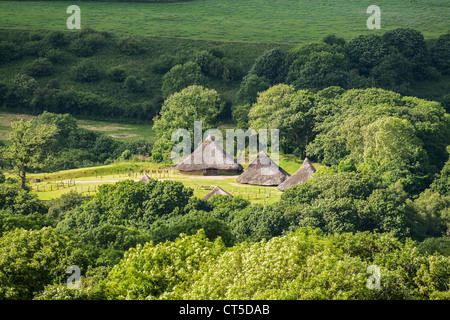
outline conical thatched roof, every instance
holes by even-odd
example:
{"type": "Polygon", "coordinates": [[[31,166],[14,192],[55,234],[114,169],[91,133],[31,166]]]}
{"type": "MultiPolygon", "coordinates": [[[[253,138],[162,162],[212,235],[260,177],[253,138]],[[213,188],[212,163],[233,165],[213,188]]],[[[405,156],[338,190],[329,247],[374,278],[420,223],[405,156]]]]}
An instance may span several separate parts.
{"type": "Polygon", "coordinates": [[[313,174],[317,171],[306,156],[301,166],[296,172],[277,187],[278,190],[283,191],[295,185],[297,185],[301,183],[305,183],[311,176],[313,174]]]}
{"type": "Polygon", "coordinates": [[[144,174],[140,180],[138,181],[145,182],[143,183],[148,184],[150,180],[150,177],[146,174],[144,172],[144,174]]]}
{"type": "Polygon", "coordinates": [[[203,200],[207,200],[211,197],[215,195],[223,195],[232,197],[234,196],[220,188],[219,186],[215,186],[212,190],[212,191],[208,193],[208,194],[203,197],[203,200]]]}
{"type": "Polygon", "coordinates": [[[244,168],[230,155],[209,135],[208,136],[199,147],[175,167],[176,170],[187,171],[193,171],[209,169],[230,170],[241,170],[244,168]]]}
{"type": "Polygon", "coordinates": [[[277,165],[267,154],[264,150],[259,153],[257,157],[237,179],[237,182],[242,183],[256,185],[269,186],[273,186],[281,184],[284,181],[290,176],[287,172],[277,165]]]}

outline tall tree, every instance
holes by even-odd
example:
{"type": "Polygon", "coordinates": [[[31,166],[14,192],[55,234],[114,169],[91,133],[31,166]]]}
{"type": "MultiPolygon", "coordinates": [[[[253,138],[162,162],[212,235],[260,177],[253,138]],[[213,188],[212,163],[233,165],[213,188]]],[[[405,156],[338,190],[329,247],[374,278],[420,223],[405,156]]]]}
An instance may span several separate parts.
{"type": "Polygon", "coordinates": [[[312,109],[317,105],[317,98],[312,92],[305,90],[296,91],[294,87],[284,84],[280,84],[274,86],[260,94],[256,102],[249,111],[249,123],[250,127],[256,130],[263,129],[280,129],[280,141],[285,152],[292,152],[301,153],[311,139],[312,132],[313,114],[312,109]]]}
{"type": "Polygon", "coordinates": [[[9,136],[11,143],[11,145],[5,149],[5,157],[10,161],[21,181],[21,188],[25,190],[26,182],[26,175],[31,170],[41,168],[45,162],[45,160],[48,156],[48,151],[51,145],[54,141],[54,136],[57,130],[56,126],[51,124],[41,124],[34,120],[26,120],[22,119],[10,125],[12,126],[12,130],[9,136]]]}
{"type": "Polygon", "coordinates": [[[201,86],[193,85],[171,95],[165,101],[159,115],[154,118],[154,123],[153,127],[158,137],[153,150],[153,156],[155,153],[168,154],[175,144],[171,139],[172,132],[177,129],[185,129],[190,131],[193,138],[194,124],[195,121],[201,121],[203,130],[211,129],[213,124],[217,122],[217,117],[223,109],[224,105],[218,93],[213,89],[207,89],[201,86]]]}

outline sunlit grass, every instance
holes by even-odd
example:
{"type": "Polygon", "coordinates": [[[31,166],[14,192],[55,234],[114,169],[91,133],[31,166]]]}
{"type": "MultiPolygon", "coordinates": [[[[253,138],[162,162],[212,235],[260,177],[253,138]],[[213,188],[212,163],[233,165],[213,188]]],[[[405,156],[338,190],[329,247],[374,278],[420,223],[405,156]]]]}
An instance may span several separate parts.
{"type": "MultiPolygon", "coordinates": [[[[450,5],[447,1],[429,0],[422,1],[398,0],[380,0],[376,3],[381,9],[381,30],[367,30],[366,21],[369,16],[365,11],[370,4],[355,0],[336,2],[321,0],[312,2],[304,0],[280,0],[276,1],[244,0],[196,0],[183,3],[81,2],[76,3],[81,9],[81,27],[91,27],[100,31],[107,31],[122,34],[136,34],[150,36],[213,40],[220,41],[283,42],[300,42],[318,40],[331,33],[335,33],[347,39],[363,33],[380,33],[400,27],[410,27],[422,31],[426,37],[434,37],[447,32],[450,5]]],[[[75,3],[63,1],[17,1],[0,1],[0,28],[45,29],[66,30],[66,8],[75,3]]]]}
{"type": "MultiPolygon", "coordinates": [[[[161,180],[174,180],[182,182],[185,186],[193,189],[194,196],[202,198],[216,186],[220,187],[235,196],[240,196],[251,201],[252,203],[269,204],[279,200],[282,193],[277,190],[275,186],[258,186],[238,183],[235,176],[228,176],[224,175],[220,176],[182,175],[177,171],[163,165],[151,162],[123,161],[102,166],[59,171],[50,173],[29,174],[30,184],[34,193],[42,200],[48,200],[59,197],[63,194],[71,191],[75,191],[81,193],[86,196],[92,196],[97,192],[100,185],[114,183],[118,181],[130,179],[133,180],[139,180],[144,172],[148,172],[148,174],[151,178],[161,180]]],[[[302,161],[293,156],[288,156],[280,155],[280,166],[292,175],[301,165],[302,161]]],[[[322,165],[314,163],[317,170],[322,165]]],[[[245,168],[249,164],[243,164],[245,168]]]]}

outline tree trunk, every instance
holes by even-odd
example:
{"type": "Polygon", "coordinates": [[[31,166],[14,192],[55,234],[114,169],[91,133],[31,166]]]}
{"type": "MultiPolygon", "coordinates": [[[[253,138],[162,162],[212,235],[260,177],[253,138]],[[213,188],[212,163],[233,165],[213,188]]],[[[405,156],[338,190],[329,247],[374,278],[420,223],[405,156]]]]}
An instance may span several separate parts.
{"type": "Polygon", "coordinates": [[[26,178],[27,166],[24,166],[22,170],[19,171],[19,176],[21,180],[21,188],[24,189],[26,188],[26,178]]]}

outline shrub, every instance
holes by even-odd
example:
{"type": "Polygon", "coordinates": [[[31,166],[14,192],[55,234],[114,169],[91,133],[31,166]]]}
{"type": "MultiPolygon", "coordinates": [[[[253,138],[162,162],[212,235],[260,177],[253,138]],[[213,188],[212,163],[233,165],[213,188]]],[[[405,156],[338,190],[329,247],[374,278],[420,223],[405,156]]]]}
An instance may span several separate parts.
{"type": "Polygon", "coordinates": [[[11,42],[6,41],[2,41],[0,44],[0,62],[7,62],[16,59],[20,56],[20,49],[18,46],[11,42]]]}
{"type": "Polygon", "coordinates": [[[420,31],[408,28],[400,28],[388,31],[383,34],[383,39],[387,45],[396,49],[412,64],[412,68],[414,79],[419,81],[424,79],[426,72],[426,68],[429,64],[429,53],[424,37],[420,31]]]}
{"type": "Polygon", "coordinates": [[[119,41],[117,45],[118,51],[123,54],[130,56],[140,54],[143,50],[143,46],[141,42],[135,38],[128,36],[124,37],[122,37],[119,41]]]}
{"type": "Polygon", "coordinates": [[[74,248],[67,237],[60,234],[50,227],[46,227],[40,230],[28,230],[18,229],[4,233],[0,240],[0,299],[32,299],[35,294],[44,289],[44,286],[50,284],[54,281],[62,281],[66,276],[66,269],[76,261],[71,257],[71,252],[74,248]]]}
{"type": "Polygon", "coordinates": [[[444,74],[450,74],[450,34],[441,35],[436,43],[431,49],[430,51],[433,63],[438,70],[444,74]]]}
{"type": "Polygon", "coordinates": [[[81,33],[79,38],[73,41],[70,45],[70,51],[71,51],[78,56],[83,57],[87,57],[91,56],[100,48],[105,44],[105,39],[103,35],[96,33],[81,33]]]}
{"type": "Polygon", "coordinates": [[[125,79],[124,84],[124,86],[127,91],[132,93],[136,93],[144,90],[144,82],[142,79],[138,79],[134,76],[129,76],[125,79]]]}
{"type": "Polygon", "coordinates": [[[70,44],[69,49],[72,52],[76,55],[80,57],[88,57],[93,55],[95,51],[94,47],[87,41],[84,39],[80,38],[75,40],[70,44]]]}
{"type": "Polygon", "coordinates": [[[10,106],[17,107],[21,107],[25,106],[29,104],[33,96],[33,94],[37,87],[37,81],[32,77],[28,75],[24,74],[18,74],[12,79],[7,98],[7,102],[10,106]]]}
{"type": "Polygon", "coordinates": [[[166,98],[172,94],[178,92],[187,87],[193,85],[203,85],[207,82],[205,77],[201,71],[201,68],[194,62],[188,62],[183,65],[177,65],[172,68],[168,73],[164,75],[163,80],[162,89],[163,97],[166,98]]]}
{"type": "Polygon", "coordinates": [[[109,79],[116,82],[123,82],[126,78],[126,70],[121,66],[110,67],[106,72],[106,74],[109,79]]]}
{"type": "Polygon", "coordinates": [[[256,75],[259,77],[264,77],[273,85],[284,81],[286,77],[288,70],[289,65],[288,63],[288,59],[285,52],[284,52],[279,49],[272,49],[266,51],[259,57],[255,61],[250,71],[249,70],[249,75],[256,75]]]}
{"type": "Polygon", "coordinates": [[[73,68],[72,73],[74,80],[81,82],[92,82],[97,81],[100,79],[100,75],[101,75],[99,70],[93,62],[88,60],[84,60],[78,65],[73,68]]]}
{"type": "Polygon", "coordinates": [[[176,65],[175,61],[176,59],[172,56],[165,54],[164,54],[160,56],[156,60],[151,63],[150,68],[151,69],[153,73],[160,74],[165,74],[175,65],[176,65]]]}
{"type": "Polygon", "coordinates": [[[258,93],[269,89],[270,85],[269,81],[266,78],[255,75],[247,75],[243,80],[240,86],[240,88],[236,95],[235,99],[235,103],[244,105],[247,104],[251,104],[255,103],[257,99],[258,93]]]}
{"type": "Polygon", "coordinates": [[[45,56],[50,62],[55,64],[58,63],[62,63],[66,61],[67,60],[67,56],[65,52],[59,49],[51,49],[46,52],[45,51],[45,56]]]}
{"type": "Polygon", "coordinates": [[[53,74],[54,71],[51,62],[46,58],[38,58],[36,59],[30,63],[24,66],[23,71],[27,74],[33,76],[47,76],[53,74]]]}
{"type": "Polygon", "coordinates": [[[45,40],[48,44],[55,48],[60,48],[65,46],[66,44],[67,46],[67,41],[66,37],[64,33],[60,31],[51,31],[46,35],[45,40]]]}
{"type": "Polygon", "coordinates": [[[25,42],[22,46],[22,51],[23,55],[37,57],[43,56],[44,55],[45,47],[42,42],[43,41],[27,41],[29,42],[25,42]]]}

